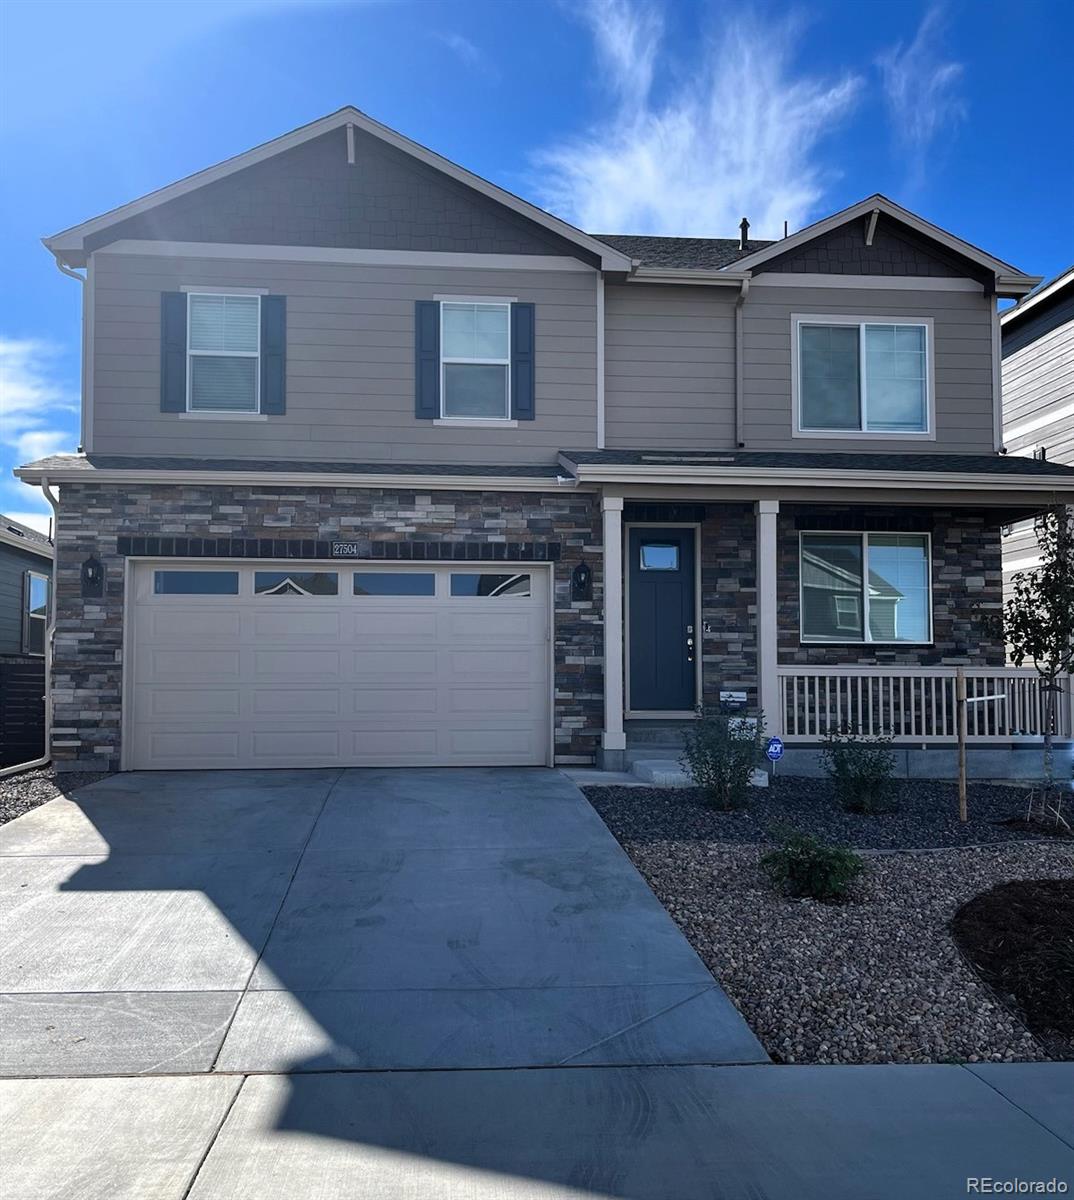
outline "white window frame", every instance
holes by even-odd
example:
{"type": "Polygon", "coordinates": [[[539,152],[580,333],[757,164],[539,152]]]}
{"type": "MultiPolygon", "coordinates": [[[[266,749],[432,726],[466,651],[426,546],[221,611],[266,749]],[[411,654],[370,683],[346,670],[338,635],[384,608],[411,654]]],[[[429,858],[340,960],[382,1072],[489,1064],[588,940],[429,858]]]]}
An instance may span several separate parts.
{"type": "Polygon", "coordinates": [[[799,642],[804,645],[887,645],[908,647],[932,645],[934,641],[934,596],[932,554],[932,536],[929,532],[880,530],[863,531],[830,529],[826,530],[813,529],[799,531],[798,564],[798,609],[799,642]],[[869,567],[870,537],[875,536],[903,536],[925,539],[928,593],[927,602],[928,629],[926,640],[910,641],[898,639],[874,639],[870,636],[869,567]],[[805,537],[822,536],[859,537],[862,547],[862,590],[860,597],[862,608],[862,638],[844,636],[826,637],[804,633],[804,573],[801,567],[805,537]]]}
{"type": "Polygon", "coordinates": [[[792,437],[830,439],[935,440],[935,400],[934,319],[927,316],[882,315],[806,314],[794,313],[792,317],[792,437]],[[801,349],[800,330],[803,325],[854,325],[859,327],[859,384],[861,400],[861,428],[853,430],[830,430],[803,426],[801,403],[801,349]],[[926,426],[923,430],[909,431],[869,430],[868,425],[868,390],[866,365],[865,332],[868,326],[911,326],[925,329],[925,374],[926,396],[925,412],[926,426]]]}
{"type": "Polygon", "coordinates": [[[491,426],[517,426],[517,422],[512,419],[511,368],[512,341],[511,336],[511,305],[515,302],[513,298],[466,296],[436,296],[439,306],[439,343],[440,349],[439,408],[438,423],[455,424],[472,427],[491,426]],[[479,305],[504,308],[507,313],[507,357],[503,359],[456,357],[447,357],[444,353],[444,310],[446,305],[467,306],[479,305]],[[445,367],[452,364],[473,365],[501,365],[506,367],[505,410],[503,417],[477,417],[451,416],[445,412],[445,367]]]}
{"type": "Polygon", "coordinates": [[[23,653],[32,657],[44,657],[51,597],[52,581],[50,576],[41,572],[26,570],[25,575],[22,622],[22,643],[23,653]],[[32,615],[30,607],[34,580],[42,580],[46,588],[45,611],[43,616],[32,615]],[[42,651],[31,650],[30,628],[33,621],[40,621],[43,626],[42,651]]]}
{"type": "Polygon", "coordinates": [[[204,289],[197,291],[187,291],[186,400],[186,413],[199,416],[257,416],[261,414],[261,293],[238,290],[229,291],[204,289]],[[196,350],[191,347],[191,300],[204,297],[247,299],[253,298],[257,300],[257,351],[216,351],[196,350]],[[192,406],[192,361],[193,357],[255,358],[254,391],[255,409],[197,409],[192,406]]]}

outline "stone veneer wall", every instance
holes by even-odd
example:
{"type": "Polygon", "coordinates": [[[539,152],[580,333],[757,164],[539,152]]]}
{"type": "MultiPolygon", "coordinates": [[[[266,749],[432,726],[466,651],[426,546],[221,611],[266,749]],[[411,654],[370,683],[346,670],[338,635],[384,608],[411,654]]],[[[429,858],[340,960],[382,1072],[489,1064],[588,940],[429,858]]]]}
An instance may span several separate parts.
{"type": "Polygon", "coordinates": [[[1001,531],[995,516],[969,509],[882,509],[846,506],[783,505],[779,521],[779,663],[830,666],[854,664],[930,666],[949,664],[1003,666],[1006,657],[1003,644],[984,629],[983,612],[998,610],[1002,599],[1001,531]],[[801,530],[827,530],[932,533],[933,645],[801,644],[799,630],[799,592],[798,535],[801,530]]]}
{"type": "Polygon", "coordinates": [[[756,519],[752,504],[707,505],[701,529],[702,661],[702,697],[706,707],[718,707],[720,690],[747,691],[747,710],[753,711],[757,705],[756,572],[756,519]]]}
{"type": "Polygon", "coordinates": [[[116,547],[120,537],[160,537],[162,554],[175,550],[174,538],[265,537],[288,540],[370,540],[371,546],[412,541],[496,545],[558,543],[561,557],[555,565],[555,749],[557,762],[592,762],[603,723],[603,651],[601,522],[598,498],[579,492],[479,492],[275,487],[69,484],[62,487],[57,536],[57,615],[53,675],[54,718],[52,752],[57,770],[120,769],[124,562],[116,547]],[[106,567],[106,592],[103,600],[82,599],[79,567],[93,553],[106,567]],[[582,558],[593,570],[593,601],[576,603],[570,599],[570,575],[582,558]]]}

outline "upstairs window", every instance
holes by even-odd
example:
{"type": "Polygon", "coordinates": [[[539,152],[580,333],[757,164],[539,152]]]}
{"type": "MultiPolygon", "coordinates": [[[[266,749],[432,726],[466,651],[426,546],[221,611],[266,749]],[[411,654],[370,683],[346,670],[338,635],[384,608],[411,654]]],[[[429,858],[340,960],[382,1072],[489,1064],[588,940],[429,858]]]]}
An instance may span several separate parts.
{"type": "Polygon", "coordinates": [[[511,413],[510,390],[510,303],[452,302],[441,302],[441,374],[442,418],[508,419],[511,413]]]}
{"type": "Polygon", "coordinates": [[[50,579],[44,575],[29,571],[25,573],[23,627],[23,652],[29,655],[43,656],[45,652],[45,634],[47,625],[50,583],[50,579]]]}
{"type": "Polygon", "coordinates": [[[798,433],[843,434],[917,435],[930,433],[929,330],[927,322],[886,323],[847,318],[796,318],[796,401],[798,433]]]}
{"type": "Polygon", "coordinates": [[[260,354],[260,296],[191,293],[188,297],[188,409],[192,412],[225,412],[258,413],[260,354]]]}

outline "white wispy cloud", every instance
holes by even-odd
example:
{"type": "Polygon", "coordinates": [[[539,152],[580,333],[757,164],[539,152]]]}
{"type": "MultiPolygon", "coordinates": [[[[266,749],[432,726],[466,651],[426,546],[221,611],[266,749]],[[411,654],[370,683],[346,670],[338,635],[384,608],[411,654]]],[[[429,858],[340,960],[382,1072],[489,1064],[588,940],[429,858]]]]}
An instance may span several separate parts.
{"type": "Polygon", "coordinates": [[[62,450],[74,450],[77,439],[75,414],[79,411],[77,397],[56,378],[60,351],[50,343],[34,339],[19,339],[0,336],[0,445],[4,452],[23,462],[62,450]]]}
{"type": "Polygon", "coordinates": [[[435,38],[453,52],[466,66],[473,67],[481,65],[484,57],[480,49],[471,40],[456,32],[434,34],[435,38]]]}
{"type": "Polygon", "coordinates": [[[945,20],[942,8],[934,5],[925,15],[912,41],[907,44],[899,42],[881,54],[877,60],[895,143],[905,161],[907,191],[916,190],[924,182],[929,158],[938,148],[937,140],[941,135],[945,141],[968,114],[968,105],[961,89],[964,73],[963,64],[945,58],[942,48],[945,20]]]}
{"type": "Polygon", "coordinates": [[[547,207],[589,231],[735,237],[741,216],[750,217],[753,237],[779,236],[786,219],[792,230],[808,222],[819,208],[827,178],[818,156],[819,143],[850,115],[863,83],[856,74],[824,79],[798,70],[794,62],[798,30],[793,20],[773,21],[739,14],[717,34],[703,40],[697,58],[664,96],[656,86],[663,50],[663,25],[657,9],[639,0],[592,0],[584,10],[611,99],[611,112],[580,137],[549,147],[537,156],[537,186],[547,207]]]}

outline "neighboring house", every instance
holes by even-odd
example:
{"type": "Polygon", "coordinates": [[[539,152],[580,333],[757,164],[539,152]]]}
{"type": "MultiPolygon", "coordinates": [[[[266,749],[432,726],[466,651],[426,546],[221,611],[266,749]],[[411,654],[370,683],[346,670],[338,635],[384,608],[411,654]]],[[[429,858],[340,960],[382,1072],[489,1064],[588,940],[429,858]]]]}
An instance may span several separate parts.
{"type": "MultiPolygon", "coordinates": [[[[1074,266],[1041,286],[1001,315],[1002,341],[1002,387],[1005,448],[1009,453],[1074,466],[1074,266]]],[[[1032,519],[1013,524],[1004,538],[1004,573],[1008,579],[1014,572],[1031,568],[1040,561],[1032,519]]]]}
{"type": "Polygon", "coordinates": [[[53,545],[48,537],[0,513],[0,662],[44,658],[49,596],[53,570],[53,545]]]}
{"type": "Polygon", "coordinates": [[[45,714],[45,650],[49,600],[53,569],[53,546],[48,537],[0,513],[0,768],[42,757],[44,750],[45,714]]]}
{"type": "MultiPolygon", "coordinates": [[[[698,703],[764,708],[769,730],[804,745],[837,720],[893,729],[904,744],[949,740],[954,733],[953,674],[960,663],[985,690],[1004,672],[1004,647],[984,630],[980,612],[1001,602],[1001,526],[1074,495],[1074,468],[1000,454],[998,297],[1025,296],[1038,280],[877,195],[777,242],[585,234],[349,108],[46,240],[61,267],[86,270],[82,455],[51,457],[18,470],[25,481],[59,487],[54,756],[60,769],[339,765],[621,763],[638,726],[691,719],[698,703]]],[[[1009,735],[984,708],[974,710],[974,737],[1009,735]]]]}

